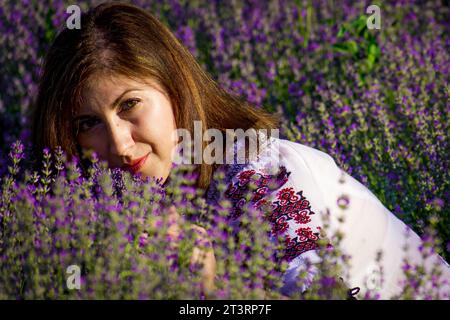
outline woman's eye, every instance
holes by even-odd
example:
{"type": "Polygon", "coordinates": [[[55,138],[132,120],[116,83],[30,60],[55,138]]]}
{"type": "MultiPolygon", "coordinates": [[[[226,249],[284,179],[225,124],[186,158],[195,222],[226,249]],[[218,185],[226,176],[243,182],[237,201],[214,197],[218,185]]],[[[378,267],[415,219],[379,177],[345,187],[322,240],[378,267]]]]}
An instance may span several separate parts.
{"type": "Polygon", "coordinates": [[[138,99],[129,99],[124,102],[121,107],[121,111],[128,111],[132,109],[132,108],[136,106],[136,104],[140,102],[140,100],[138,99]]]}
{"type": "Polygon", "coordinates": [[[90,129],[96,125],[100,122],[100,120],[96,118],[89,118],[81,120],[78,123],[79,132],[84,132],[90,129]]]}

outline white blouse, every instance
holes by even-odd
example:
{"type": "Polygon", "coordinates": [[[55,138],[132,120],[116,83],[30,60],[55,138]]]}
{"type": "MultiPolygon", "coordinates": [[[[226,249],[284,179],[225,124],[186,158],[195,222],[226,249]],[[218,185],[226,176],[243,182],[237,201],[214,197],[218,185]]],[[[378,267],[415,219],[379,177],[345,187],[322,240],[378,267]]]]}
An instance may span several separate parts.
{"type": "MultiPolygon", "coordinates": [[[[252,177],[257,177],[257,187],[250,202],[256,207],[268,203],[272,206],[273,214],[268,218],[272,227],[271,237],[282,236],[286,246],[283,259],[288,262],[288,268],[284,275],[284,285],[281,292],[287,296],[295,292],[304,292],[308,287],[312,278],[317,271],[316,265],[321,259],[317,253],[320,231],[327,223],[326,236],[332,246],[336,239],[333,235],[339,230],[345,235],[338,246],[350,258],[349,265],[342,274],[342,278],[347,288],[360,288],[355,297],[359,299],[364,297],[366,293],[378,293],[381,299],[390,299],[401,293],[402,281],[405,281],[403,260],[405,253],[403,246],[407,243],[409,247],[407,253],[409,265],[424,265],[428,274],[436,263],[442,273],[440,285],[433,289],[434,294],[439,293],[439,299],[448,299],[450,295],[450,266],[438,254],[433,254],[423,262],[420,246],[423,244],[421,238],[409,228],[383,205],[370,190],[338,167],[332,158],[328,154],[302,144],[272,137],[256,157],[244,164],[226,165],[226,182],[228,187],[224,194],[234,203],[232,215],[236,217],[243,213],[239,210],[246,201],[242,195],[247,184],[252,177]],[[279,183],[275,189],[268,189],[267,180],[274,172],[270,170],[274,164],[282,170],[277,175],[279,183]],[[308,274],[307,280],[302,287],[296,287],[296,280],[301,270],[307,270],[308,274]],[[377,263],[377,253],[382,249],[382,260],[377,263]],[[312,264],[312,268],[306,269],[307,260],[312,264]]],[[[213,181],[207,195],[208,200],[217,200],[218,193],[215,188],[217,181],[213,181]]],[[[425,294],[419,294],[417,298],[424,298],[425,294]]],[[[238,141],[237,148],[241,148],[242,144],[238,141]]]]}

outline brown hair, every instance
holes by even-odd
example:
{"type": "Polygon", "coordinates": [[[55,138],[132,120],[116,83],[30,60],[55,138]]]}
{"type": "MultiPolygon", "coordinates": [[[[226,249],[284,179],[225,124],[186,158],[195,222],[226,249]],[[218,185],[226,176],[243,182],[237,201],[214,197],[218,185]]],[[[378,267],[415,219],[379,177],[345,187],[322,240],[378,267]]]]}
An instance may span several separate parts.
{"type": "MultiPolygon", "coordinates": [[[[214,128],[221,130],[239,128],[246,129],[276,129],[279,124],[279,117],[264,111],[241,98],[225,91],[205,72],[192,55],[178,40],[165,25],[148,12],[133,5],[113,2],[101,4],[81,16],[81,29],[63,29],[53,42],[45,58],[32,118],[33,143],[37,158],[44,147],[53,149],[57,146],[61,146],[70,160],[74,154],[80,158],[80,150],[77,145],[72,118],[82,102],[82,92],[92,79],[100,74],[121,75],[137,80],[149,77],[156,80],[168,94],[173,108],[177,128],[185,128],[193,134],[194,120],[201,120],[203,130],[214,128]]],[[[205,188],[209,186],[214,168],[210,165],[202,163],[199,167],[198,187],[205,188]]]]}

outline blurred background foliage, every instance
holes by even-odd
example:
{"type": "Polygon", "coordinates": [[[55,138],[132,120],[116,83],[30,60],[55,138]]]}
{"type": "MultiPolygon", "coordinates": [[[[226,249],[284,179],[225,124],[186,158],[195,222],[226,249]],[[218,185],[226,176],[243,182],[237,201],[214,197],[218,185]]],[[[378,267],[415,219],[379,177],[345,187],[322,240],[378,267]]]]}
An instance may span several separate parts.
{"type": "MultiPolygon", "coordinates": [[[[449,60],[448,20],[449,10],[444,1],[289,0],[203,1],[172,0],[152,1],[130,1],[153,13],[170,28],[201,64],[225,89],[243,97],[269,111],[282,113],[285,120],[281,129],[282,137],[308,145],[329,153],[341,167],[368,187],[386,207],[421,235],[432,220],[441,238],[440,252],[449,262],[450,220],[448,213],[449,189],[449,125],[448,82],[449,60]],[[366,8],[373,3],[381,8],[381,29],[368,30],[366,8]]],[[[11,144],[18,138],[27,143],[29,136],[29,113],[36,91],[42,59],[52,41],[68,17],[66,9],[73,1],[49,0],[40,1],[24,0],[20,1],[0,0],[0,160],[4,164],[11,144]]],[[[83,11],[100,3],[100,1],[76,1],[83,11]]],[[[0,176],[5,174],[7,166],[1,165],[0,176]]]]}

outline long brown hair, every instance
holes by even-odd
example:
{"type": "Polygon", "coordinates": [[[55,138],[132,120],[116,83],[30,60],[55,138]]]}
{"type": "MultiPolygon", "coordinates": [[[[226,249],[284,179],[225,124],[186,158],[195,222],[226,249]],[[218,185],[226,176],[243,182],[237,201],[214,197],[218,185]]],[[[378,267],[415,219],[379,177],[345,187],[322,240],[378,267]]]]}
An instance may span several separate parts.
{"type": "MultiPolygon", "coordinates": [[[[201,121],[203,130],[214,128],[221,130],[239,128],[246,130],[250,128],[259,129],[276,129],[279,125],[280,117],[266,112],[241,98],[225,91],[205,72],[192,55],[178,40],[165,25],[148,12],[133,5],[113,2],[101,4],[81,15],[81,29],[63,29],[53,42],[45,58],[40,79],[38,92],[32,117],[33,146],[38,158],[44,146],[53,149],[57,146],[61,146],[70,160],[74,154],[80,158],[80,149],[77,145],[74,131],[73,116],[82,103],[82,93],[93,77],[100,74],[121,75],[137,80],[149,77],[155,79],[168,94],[173,108],[177,128],[185,128],[193,134],[194,120],[201,121]]],[[[197,168],[199,172],[198,187],[205,188],[209,187],[214,166],[203,163],[197,168]]]]}

